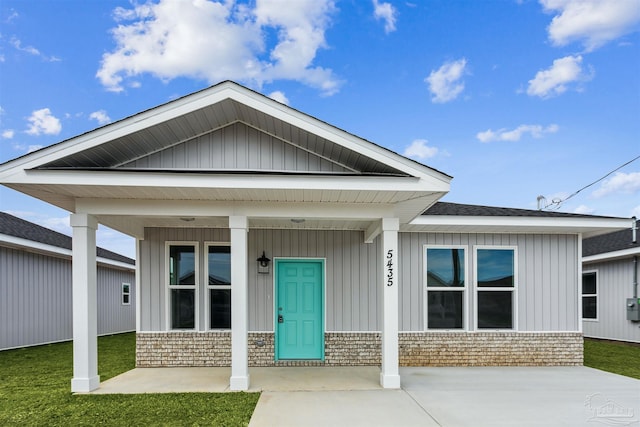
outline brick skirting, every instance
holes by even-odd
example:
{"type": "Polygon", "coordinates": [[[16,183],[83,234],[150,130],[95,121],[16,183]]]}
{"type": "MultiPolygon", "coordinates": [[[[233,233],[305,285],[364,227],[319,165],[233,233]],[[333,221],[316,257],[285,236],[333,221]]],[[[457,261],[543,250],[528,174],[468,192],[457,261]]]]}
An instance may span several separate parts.
{"type": "MultiPolygon", "coordinates": [[[[401,366],[532,366],[583,365],[583,337],[579,332],[400,332],[399,337],[399,359],[401,366]]],[[[150,332],[137,334],[136,351],[136,363],[137,367],[184,366],[231,366],[231,332],[150,332]]],[[[248,338],[249,366],[356,366],[380,364],[381,334],[377,332],[325,332],[325,361],[274,361],[274,334],[270,332],[250,332],[248,338]]]]}

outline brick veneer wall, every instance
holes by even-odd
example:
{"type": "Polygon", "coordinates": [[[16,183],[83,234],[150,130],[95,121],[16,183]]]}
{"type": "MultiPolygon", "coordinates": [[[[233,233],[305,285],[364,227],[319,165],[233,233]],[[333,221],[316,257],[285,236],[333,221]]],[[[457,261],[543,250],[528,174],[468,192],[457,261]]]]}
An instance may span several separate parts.
{"type": "MultiPolygon", "coordinates": [[[[524,366],[583,365],[583,338],[581,333],[567,332],[400,332],[399,337],[399,360],[401,366],[524,366]]],[[[153,332],[155,333],[137,333],[136,354],[137,367],[182,366],[230,366],[231,356],[231,332],[153,332]]],[[[270,332],[250,332],[248,336],[249,366],[355,366],[380,364],[381,336],[379,332],[325,332],[325,363],[310,361],[274,361],[274,334],[270,332]]]]}
{"type": "Polygon", "coordinates": [[[446,332],[438,333],[412,332],[399,334],[399,357],[401,366],[536,366],[583,365],[583,337],[581,333],[573,332],[446,332]]]}

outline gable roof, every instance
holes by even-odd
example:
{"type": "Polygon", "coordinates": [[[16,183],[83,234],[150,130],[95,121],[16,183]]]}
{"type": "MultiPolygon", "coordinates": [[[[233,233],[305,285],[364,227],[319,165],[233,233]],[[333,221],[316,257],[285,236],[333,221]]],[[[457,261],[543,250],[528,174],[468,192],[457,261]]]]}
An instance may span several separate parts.
{"type": "MultiPolygon", "coordinates": [[[[358,204],[362,207],[386,205],[406,224],[449,191],[450,176],[351,134],[233,82],[227,81],[194,93],[0,165],[0,182],[4,185],[72,212],[77,210],[77,200],[96,199],[184,201],[214,201],[252,203],[358,204]],[[144,168],[139,161],[186,145],[197,146],[203,136],[210,136],[239,124],[243,128],[294,149],[297,155],[307,155],[323,161],[327,169],[302,169],[237,164],[220,168],[206,162],[195,165],[181,161],[180,165],[144,168]]],[[[99,218],[100,222],[131,235],[137,234],[122,221],[109,223],[110,218],[99,218]]]]}
{"type": "Polygon", "coordinates": [[[624,228],[628,223],[628,219],[624,218],[608,217],[548,211],[533,210],[442,202],[437,202],[422,213],[422,215],[411,222],[405,231],[424,231],[458,233],[526,233],[549,234],[581,234],[586,237],[593,236],[624,228]]]}
{"type": "Polygon", "coordinates": [[[446,202],[438,202],[424,212],[422,215],[429,216],[433,215],[460,216],[497,217],[524,217],[547,218],[614,218],[612,217],[598,217],[591,215],[568,213],[553,211],[532,210],[516,208],[497,207],[478,205],[462,204],[446,202]]]}
{"type": "MultiPolygon", "coordinates": [[[[66,250],[65,252],[72,250],[72,239],[71,237],[3,212],[0,212],[0,243],[10,243],[17,246],[25,246],[35,248],[28,242],[38,243],[42,249],[43,245],[66,250]],[[13,237],[17,239],[10,239],[2,238],[3,235],[13,237]],[[18,239],[24,240],[25,242],[20,242],[18,239]]],[[[127,264],[133,267],[136,262],[132,259],[127,257],[105,249],[97,247],[97,257],[117,262],[127,264]]]]}
{"type": "Polygon", "coordinates": [[[586,239],[583,242],[583,252],[582,250],[583,261],[595,261],[609,259],[620,258],[635,255],[640,255],[640,242],[638,239],[638,228],[640,228],[640,220],[635,221],[636,231],[636,241],[633,243],[632,230],[631,226],[625,229],[586,239]]]}

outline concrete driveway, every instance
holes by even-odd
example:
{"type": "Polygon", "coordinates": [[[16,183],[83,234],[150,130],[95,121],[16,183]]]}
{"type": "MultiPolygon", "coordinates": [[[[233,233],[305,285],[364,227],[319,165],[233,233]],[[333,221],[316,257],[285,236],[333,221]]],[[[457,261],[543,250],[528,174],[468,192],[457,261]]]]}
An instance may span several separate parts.
{"type": "MultiPolygon", "coordinates": [[[[250,427],[331,426],[456,427],[545,426],[640,426],[640,381],[586,367],[478,367],[456,368],[401,368],[402,390],[383,390],[379,384],[379,367],[365,367],[284,367],[250,368],[251,390],[262,393],[250,422],[250,427]]],[[[128,393],[229,392],[230,368],[136,368],[104,382],[91,394],[128,393]]]]}
{"type": "Polygon", "coordinates": [[[640,381],[585,367],[475,367],[471,368],[401,368],[402,390],[385,390],[378,388],[346,390],[340,389],[319,391],[303,386],[296,390],[271,390],[264,388],[250,423],[250,427],[275,426],[279,427],[298,426],[442,426],[447,427],[482,426],[575,426],[640,425],[640,381]]]}

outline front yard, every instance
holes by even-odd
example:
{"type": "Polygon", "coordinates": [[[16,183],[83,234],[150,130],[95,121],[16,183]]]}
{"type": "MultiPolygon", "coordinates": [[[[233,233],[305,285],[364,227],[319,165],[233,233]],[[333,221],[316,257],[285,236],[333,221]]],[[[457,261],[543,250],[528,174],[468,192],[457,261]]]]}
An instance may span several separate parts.
{"type": "MultiPolygon", "coordinates": [[[[0,352],[0,425],[84,426],[105,425],[194,425],[243,426],[248,425],[260,393],[195,393],[128,395],[71,395],[70,390],[70,380],[72,376],[72,343],[62,343],[0,352]]],[[[134,368],[135,333],[125,334],[99,338],[99,371],[102,381],[134,368]]]]}
{"type": "MultiPolygon", "coordinates": [[[[259,397],[259,393],[184,393],[129,395],[71,395],[70,390],[70,380],[72,376],[72,343],[62,343],[0,352],[0,425],[45,425],[49,426],[86,425],[193,425],[244,426],[248,424],[259,397]]],[[[586,339],[584,365],[640,379],[640,345],[590,340],[586,339]]],[[[131,333],[99,338],[99,372],[103,381],[133,368],[134,362],[135,334],[131,333]]]]}

